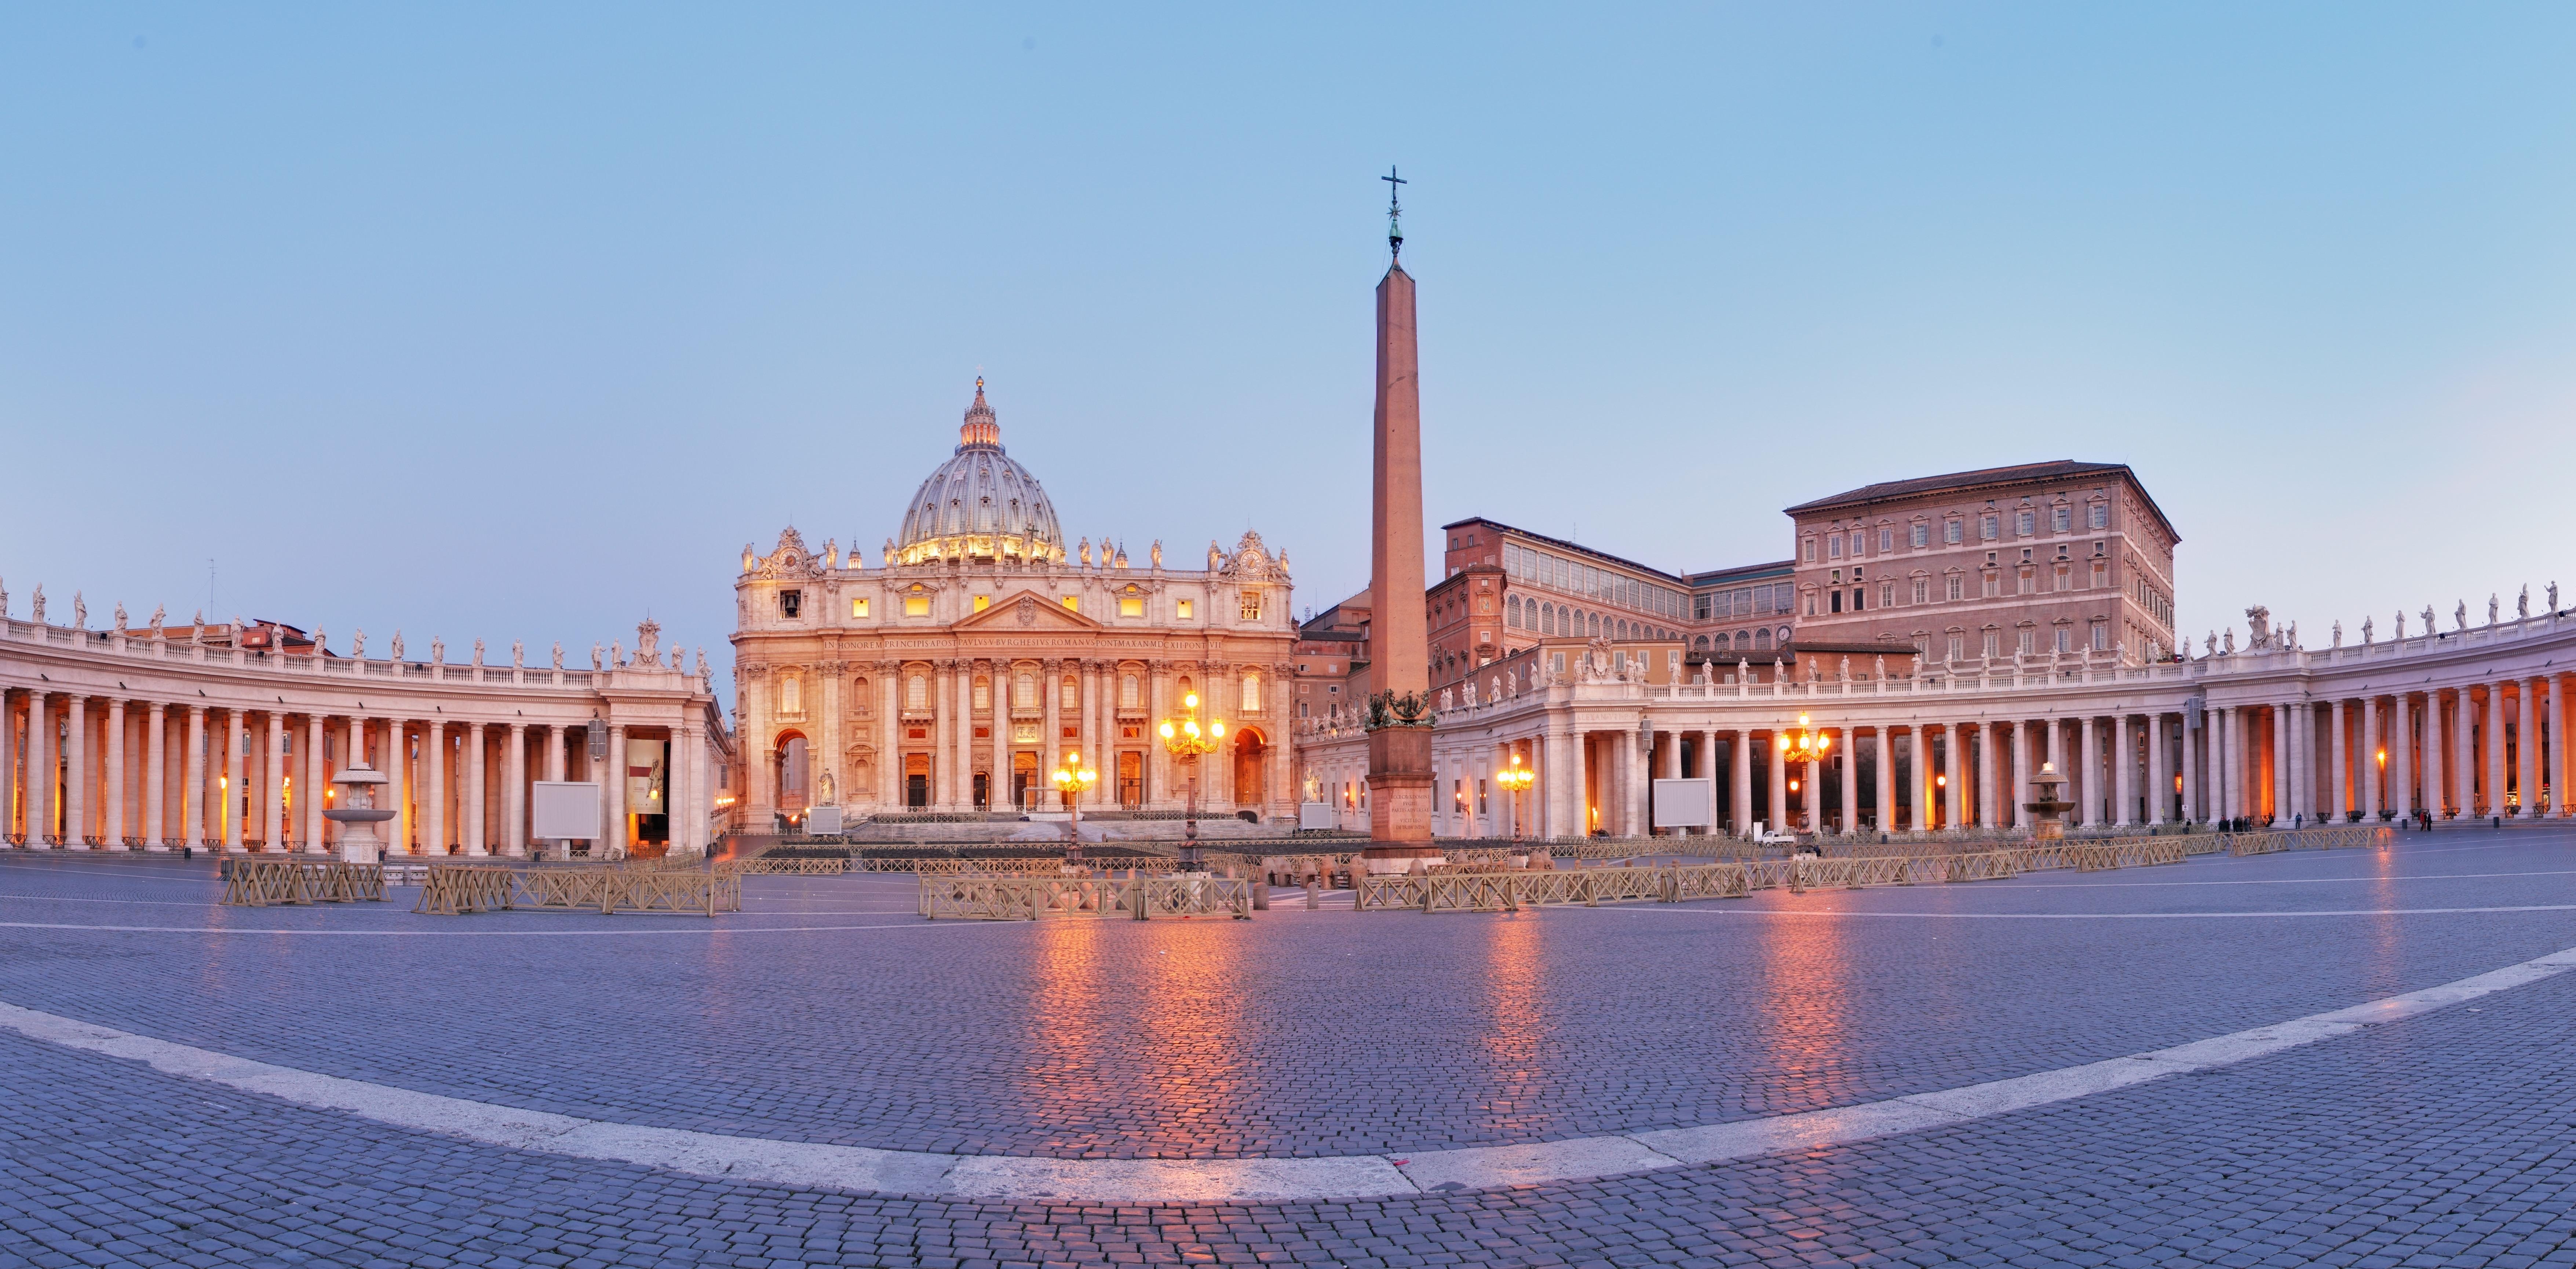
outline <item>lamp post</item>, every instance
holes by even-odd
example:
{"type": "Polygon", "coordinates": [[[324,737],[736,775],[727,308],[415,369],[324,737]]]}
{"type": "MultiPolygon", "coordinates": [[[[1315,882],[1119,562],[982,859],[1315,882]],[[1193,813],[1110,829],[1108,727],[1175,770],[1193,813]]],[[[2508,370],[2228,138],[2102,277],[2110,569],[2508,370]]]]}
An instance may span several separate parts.
{"type": "MultiPolygon", "coordinates": [[[[1785,764],[1811,766],[1820,762],[1831,747],[1831,736],[1810,727],[1808,714],[1800,713],[1795,731],[1776,735],[1776,746],[1782,752],[1785,764]]],[[[1813,803],[1819,798],[1820,790],[1809,786],[1801,803],[1813,803]]],[[[1810,813],[1811,822],[1821,823],[1814,806],[1801,806],[1810,813]]],[[[1791,791],[1800,791],[1799,782],[1792,780],[1791,791]]],[[[1811,786],[1818,782],[1811,780],[1806,783],[1811,786]]]]}
{"type": "Polygon", "coordinates": [[[1183,695],[1181,717],[1162,719],[1158,729],[1168,753],[1187,762],[1189,771],[1185,818],[1185,841],[1180,868],[1188,873],[1204,871],[1200,861],[1196,820],[1199,756],[1217,749],[1224,738],[1225,724],[1220,720],[1210,720],[1203,728],[1197,717],[1199,698],[1194,692],[1183,695]]]}
{"type": "Polygon", "coordinates": [[[1063,763],[1052,772],[1051,780],[1066,797],[1071,810],[1071,838],[1066,851],[1065,862],[1067,867],[1078,868],[1082,863],[1079,829],[1079,804],[1081,796],[1097,782],[1100,773],[1083,765],[1080,750],[1067,750],[1064,756],[1063,763]]]}
{"type": "Polygon", "coordinates": [[[1525,836],[1525,819],[1519,795],[1534,784],[1535,771],[1524,765],[1521,755],[1514,751],[1510,756],[1508,766],[1494,777],[1497,784],[1513,797],[1515,841],[1525,836]]]}

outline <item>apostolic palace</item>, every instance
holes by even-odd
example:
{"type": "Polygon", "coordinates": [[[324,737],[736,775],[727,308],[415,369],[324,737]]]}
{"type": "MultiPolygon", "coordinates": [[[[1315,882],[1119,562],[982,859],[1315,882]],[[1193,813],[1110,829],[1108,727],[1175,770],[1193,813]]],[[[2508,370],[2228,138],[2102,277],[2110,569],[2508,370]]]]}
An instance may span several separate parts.
{"type": "Polygon", "coordinates": [[[1479,516],[1442,526],[1437,578],[1417,578],[1420,460],[1411,278],[1394,265],[1380,286],[1375,588],[1298,618],[1287,557],[1253,533],[1186,558],[1066,533],[1041,482],[1008,454],[980,379],[953,447],[899,512],[877,558],[786,529],[769,550],[739,553],[730,712],[706,663],[663,652],[653,623],[567,667],[559,644],[532,666],[525,652],[409,655],[399,632],[377,652],[278,620],[93,622],[78,592],[63,613],[36,587],[23,620],[0,589],[0,831],[24,849],[327,851],[335,840],[326,786],[357,763],[384,774],[392,854],[695,853],[729,833],[844,829],[870,820],[1016,821],[1061,813],[1057,767],[1094,772],[1085,812],[1153,820],[1188,806],[1273,827],[1389,833],[1388,798],[1429,821],[1389,867],[1437,853],[1436,839],[1657,834],[2025,831],[2036,777],[2063,777],[2076,826],[2568,814],[2576,612],[2518,597],[2362,619],[2318,639],[2249,605],[2243,634],[2176,630],[2178,531],[2127,465],[2065,460],[1885,481],[1787,507],[1779,557],[1677,573],[1479,516]],[[1183,763],[1160,735],[1167,720],[1225,724],[1209,752],[1183,763]]]}

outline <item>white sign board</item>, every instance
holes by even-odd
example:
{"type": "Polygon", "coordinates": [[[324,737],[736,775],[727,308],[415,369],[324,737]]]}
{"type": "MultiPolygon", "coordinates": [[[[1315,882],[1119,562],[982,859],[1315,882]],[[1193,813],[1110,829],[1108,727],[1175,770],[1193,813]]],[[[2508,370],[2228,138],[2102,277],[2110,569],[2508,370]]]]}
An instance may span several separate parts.
{"type": "Polygon", "coordinates": [[[1301,802],[1299,810],[1299,829],[1304,830],[1332,830],[1339,827],[1335,804],[1328,801],[1318,802],[1301,802]]]}
{"type": "Polygon", "coordinates": [[[531,785],[532,836],[539,839],[576,839],[596,841],[603,837],[600,784],[593,782],[560,782],[538,781],[531,785]]]}
{"type": "Polygon", "coordinates": [[[842,809],[837,806],[812,807],[806,814],[804,829],[809,834],[827,835],[836,834],[842,832],[842,809]]]}
{"type": "Polygon", "coordinates": [[[1659,827],[1708,827],[1714,824],[1714,781],[1709,779],[1655,779],[1653,783],[1653,823],[1659,827]]]}

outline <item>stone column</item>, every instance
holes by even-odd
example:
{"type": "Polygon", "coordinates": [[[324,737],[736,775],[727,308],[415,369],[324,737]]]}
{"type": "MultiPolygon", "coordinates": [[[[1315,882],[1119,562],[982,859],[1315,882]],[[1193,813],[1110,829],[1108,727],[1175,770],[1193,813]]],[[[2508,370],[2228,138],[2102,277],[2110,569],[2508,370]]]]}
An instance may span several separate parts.
{"type": "Polygon", "coordinates": [[[224,845],[227,853],[244,853],[244,797],[246,717],[244,711],[236,707],[226,710],[225,743],[225,782],[221,787],[223,798],[224,845]]]}
{"type": "Polygon", "coordinates": [[[1896,808],[1896,777],[1895,728],[1881,724],[1875,731],[1875,779],[1873,783],[1873,815],[1880,832],[1898,832],[1896,808]]]}
{"type": "Polygon", "coordinates": [[[975,664],[972,660],[960,659],[953,663],[952,683],[954,724],[951,733],[953,745],[949,755],[952,778],[953,811],[968,812],[973,811],[973,735],[975,723],[972,694],[975,664]]]}
{"type": "Polygon", "coordinates": [[[1947,793],[1947,823],[1952,830],[1967,827],[1966,808],[1971,760],[1971,724],[1961,723],[1951,726],[1949,733],[1945,769],[1947,793]]]}
{"type": "Polygon", "coordinates": [[[608,804],[608,814],[602,851],[608,857],[621,857],[628,849],[626,793],[626,774],[628,758],[626,750],[626,729],[623,724],[611,723],[608,736],[608,751],[603,764],[603,782],[608,804]]]}
{"type": "Polygon", "coordinates": [[[2291,705],[2285,702],[2272,706],[2273,802],[2275,815],[2280,822],[2287,824],[2297,810],[2291,782],[2296,767],[2292,748],[2291,705]]]}
{"type": "Polygon", "coordinates": [[[2375,701],[2363,697],[2361,747],[2364,763],[2359,769],[2352,766],[2348,734],[2347,701],[2338,696],[2330,704],[2331,747],[2330,752],[2331,773],[2327,813],[2331,820],[2341,821],[2349,809],[2365,809],[2370,799],[2367,776],[2370,750],[2369,734],[2375,719],[2375,701]],[[2358,797],[2353,796],[2352,782],[2357,771],[2360,778],[2361,788],[2358,797]]]}
{"type": "Polygon", "coordinates": [[[2111,765],[2109,782],[2113,811],[2109,818],[2111,825],[2117,828],[2129,828],[2138,825],[2136,756],[2129,715],[2112,714],[2108,719],[2108,743],[2111,765]]]}
{"type": "Polygon", "coordinates": [[[85,695],[75,692],[65,696],[65,728],[61,743],[63,775],[63,820],[62,845],[67,848],[86,847],[89,824],[88,733],[85,695]]]}
{"type": "Polygon", "coordinates": [[[2241,782],[2232,769],[2240,750],[2235,706],[2223,706],[2214,711],[2216,727],[2212,739],[2215,743],[2209,746],[2211,757],[2209,764],[2215,812],[2214,820],[2230,820],[2239,814],[2238,792],[2241,782]]]}
{"type": "MultiPolygon", "coordinates": [[[[1541,801],[1537,816],[1539,836],[1549,838],[1572,836],[1565,811],[1569,798],[1567,790],[1570,773],[1574,764],[1570,752],[1572,744],[1562,720],[1550,718],[1543,739],[1544,751],[1538,788],[1541,801]]],[[[1337,815],[1347,816],[1350,809],[1342,806],[1339,791],[1335,790],[1332,795],[1337,807],[1337,815]]]]}
{"type": "Polygon", "coordinates": [[[1771,744],[1767,748],[1770,757],[1768,810],[1769,814],[1768,832],[1788,832],[1787,769],[1785,752],[1779,745],[1776,733],[1771,744]]]}
{"type": "Polygon", "coordinates": [[[468,856],[484,856],[488,854],[486,807],[486,769],[485,723],[470,722],[463,725],[464,754],[460,769],[464,784],[461,810],[462,844],[468,856]]]}
{"type": "Polygon", "coordinates": [[[2441,694],[2439,688],[2427,688],[2423,721],[2424,808],[2435,822],[2443,819],[2448,805],[2448,787],[2446,777],[2448,762],[2444,743],[2445,723],[2441,694]]]}
{"type": "Polygon", "coordinates": [[[1752,773],[1753,733],[1749,728],[1731,733],[1730,748],[1731,752],[1730,819],[1734,833],[1740,836],[1749,833],[1752,822],[1752,773]]]}
{"type": "MultiPolygon", "coordinates": [[[[526,777],[525,747],[526,743],[526,724],[519,722],[507,724],[507,752],[504,764],[502,847],[505,856],[522,859],[527,854],[526,777]]],[[[677,840],[677,766],[675,761],[670,768],[674,790],[666,810],[673,828],[673,842],[677,840]]]]}
{"type": "Polygon", "coordinates": [[[2484,733],[2487,750],[2486,816],[2503,816],[2507,810],[2506,797],[2509,780],[2506,744],[2508,721],[2503,679],[2488,684],[2484,716],[2484,733]]]}
{"type": "Polygon", "coordinates": [[[2576,707],[2571,707],[2570,695],[2564,678],[2552,678],[2551,758],[2554,775],[2551,786],[2556,790],[2554,812],[2560,818],[2576,815],[2576,780],[2576,745],[2570,744],[2571,726],[2576,726],[2576,707]]]}
{"type": "Polygon", "coordinates": [[[181,792],[182,812],[180,838],[184,846],[206,846],[204,834],[205,824],[206,745],[205,706],[192,704],[187,706],[187,730],[183,760],[181,792]]]}
{"type": "Polygon", "coordinates": [[[2456,691],[2454,706],[2453,743],[2455,747],[2454,778],[2456,789],[2456,813],[2459,818],[2468,819],[2477,817],[2479,804],[2477,800],[2478,760],[2476,728],[2476,705],[2471,686],[2465,685],[2456,691]]]}
{"type": "Polygon", "coordinates": [[[2391,756],[2385,806],[2394,810],[2398,818],[2411,818],[2416,805],[2414,790],[2414,724],[2411,698],[2403,691],[2392,697],[2389,715],[2382,727],[2394,735],[2389,745],[2391,756]]]}
{"type": "MultiPolygon", "coordinates": [[[[2384,742],[2378,699],[2372,696],[2361,699],[2359,760],[2351,765],[2359,784],[2358,808],[2364,820],[2374,820],[2382,803],[2377,756],[2384,742]]],[[[2344,702],[2338,699],[2334,707],[2336,724],[2335,751],[2336,781],[2335,809],[2339,817],[2346,804],[2343,787],[2346,758],[2344,744],[2344,702]]]]}
{"type": "Polygon", "coordinates": [[[445,721],[440,718],[425,719],[421,743],[424,758],[423,785],[418,800],[422,808],[422,844],[425,854],[444,857],[450,843],[447,825],[447,788],[445,774],[447,751],[445,721]]]}
{"type": "MultiPolygon", "coordinates": [[[[157,701],[149,704],[145,739],[142,835],[147,851],[162,852],[167,850],[168,833],[165,814],[166,757],[166,704],[157,701]]],[[[0,711],[0,720],[5,720],[5,711],[0,711]]],[[[5,802],[0,802],[0,809],[5,809],[5,802]]]]}
{"type": "Polygon", "coordinates": [[[10,689],[0,685],[0,847],[5,847],[7,835],[16,832],[18,803],[16,792],[21,783],[17,774],[17,766],[22,756],[18,739],[18,727],[10,689]]]}
{"type": "Polygon", "coordinates": [[[102,789],[102,816],[101,841],[108,851],[126,851],[127,800],[125,790],[125,735],[124,702],[122,698],[109,698],[106,703],[101,749],[102,789]]]}
{"type": "Polygon", "coordinates": [[[1940,729],[1937,725],[1928,726],[1918,723],[1910,729],[1911,783],[1914,795],[1912,829],[1919,832],[1932,830],[1937,815],[1935,808],[1943,786],[1936,781],[1935,738],[1940,729]]]}
{"type": "Polygon", "coordinates": [[[2009,769],[1999,769],[1997,748],[1998,738],[2008,724],[1991,723],[1980,726],[1985,752],[1977,757],[1977,816],[1979,825],[1989,830],[1999,829],[2009,822],[2008,818],[1999,818],[1998,783],[2008,779],[2018,783],[2020,777],[2021,751],[2024,747],[2019,741],[2018,728],[2013,728],[2016,734],[2011,746],[2009,769]]]}
{"type": "Polygon", "coordinates": [[[1856,729],[1849,726],[1841,728],[1841,757],[1840,802],[1841,832],[1847,834],[1856,833],[1859,828],[1859,795],[1860,773],[1858,758],[1858,739],[1856,729]]]}
{"type": "Polygon", "coordinates": [[[931,766],[928,809],[945,811],[953,808],[952,784],[954,777],[954,764],[950,735],[954,722],[950,684],[954,661],[942,660],[932,662],[930,673],[932,721],[929,733],[931,745],[931,766]]]}
{"type": "Polygon", "coordinates": [[[2086,827],[2098,827],[2103,823],[2106,798],[2103,777],[2103,741],[2099,718],[2089,712],[2081,718],[2078,743],[2082,772],[2082,805],[2079,823],[2086,827]]]}
{"type": "Polygon", "coordinates": [[[1041,662],[1039,672],[1043,726],[1036,785],[1040,792],[1034,796],[1037,804],[1052,812],[1062,812],[1064,799],[1056,794],[1051,774],[1061,763],[1069,748],[1062,734],[1061,707],[1065,667],[1063,661],[1050,659],[1041,662]]]}
{"type": "Polygon", "coordinates": [[[2540,756],[2542,747],[2538,699],[2545,690],[2545,678],[2534,677],[2521,682],[2516,741],[2517,782],[2519,793],[2516,819],[2534,819],[2540,816],[2540,756]]]}
{"type": "Polygon", "coordinates": [[[272,710],[268,715],[263,778],[264,810],[263,828],[268,850],[283,852],[286,848],[286,824],[281,793],[286,772],[284,757],[284,716],[272,710]]]}
{"type": "Polygon", "coordinates": [[[2147,825],[2153,827],[2169,823],[2174,790],[2165,727],[2166,716],[2160,712],[2150,712],[2146,719],[2148,803],[2147,825]]]}
{"type": "Polygon", "coordinates": [[[390,853],[406,853],[417,826],[417,813],[412,809],[406,786],[412,785],[410,747],[406,734],[405,720],[397,717],[386,719],[386,746],[383,772],[388,780],[382,791],[383,805],[395,811],[395,817],[382,825],[386,833],[384,850],[390,853]]]}

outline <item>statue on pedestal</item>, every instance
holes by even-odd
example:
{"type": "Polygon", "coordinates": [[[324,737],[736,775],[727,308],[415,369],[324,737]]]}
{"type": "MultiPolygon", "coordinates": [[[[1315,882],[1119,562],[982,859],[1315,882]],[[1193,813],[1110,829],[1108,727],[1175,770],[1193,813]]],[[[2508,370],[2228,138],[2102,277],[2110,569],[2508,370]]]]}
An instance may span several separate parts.
{"type": "MultiPolygon", "coordinates": [[[[363,628],[356,628],[353,635],[353,657],[363,658],[366,638],[363,628]]],[[[398,649],[396,653],[397,659],[399,655],[398,649]]]]}
{"type": "Polygon", "coordinates": [[[166,613],[164,605],[157,605],[149,621],[149,628],[156,638],[160,637],[165,623],[166,613]]]}
{"type": "Polygon", "coordinates": [[[2519,620],[2528,620],[2530,613],[2530,588],[2526,582],[2520,589],[2517,604],[2517,614],[2519,620]]]}
{"type": "Polygon", "coordinates": [[[485,656],[485,641],[479,637],[474,640],[472,654],[471,665],[478,668],[484,664],[485,656]]]}
{"type": "Polygon", "coordinates": [[[1151,568],[1158,571],[1163,568],[1163,547],[1159,539],[1154,539],[1150,549],[1151,568]]]}
{"type": "Polygon", "coordinates": [[[124,605],[119,600],[114,611],[114,630],[120,633],[125,632],[128,628],[128,616],[124,605]]]}
{"type": "Polygon", "coordinates": [[[404,641],[399,627],[389,641],[389,659],[399,662],[404,656],[404,641]]]}
{"type": "Polygon", "coordinates": [[[82,592],[76,589],[73,605],[74,613],[73,629],[86,630],[86,607],[82,592]]]}
{"type": "Polygon", "coordinates": [[[603,650],[601,645],[595,641],[591,652],[593,672],[600,671],[603,667],[603,650]]]}
{"type": "Polygon", "coordinates": [[[443,665],[445,652],[443,637],[434,636],[431,648],[431,660],[433,664],[443,665]]]}
{"type": "Polygon", "coordinates": [[[563,668],[563,649],[559,639],[552,644],[552,668],[558,671],[563,668]]]}
{"type": "Polygon", "coordinates": [[[523,640],[514,639],[512,647],[512,667],[516,669],[523,668],[524,662],[523,658],[524,650],[523,640]]]}
{"type": "Polygon", "coordinates": [[[45,625],[46,611],[46,600],[41,582],[34,588],[32,600],[31,621],[40,626],[45,625]]]}

